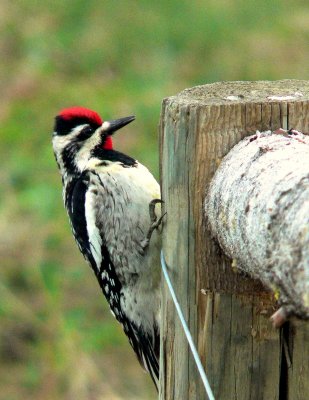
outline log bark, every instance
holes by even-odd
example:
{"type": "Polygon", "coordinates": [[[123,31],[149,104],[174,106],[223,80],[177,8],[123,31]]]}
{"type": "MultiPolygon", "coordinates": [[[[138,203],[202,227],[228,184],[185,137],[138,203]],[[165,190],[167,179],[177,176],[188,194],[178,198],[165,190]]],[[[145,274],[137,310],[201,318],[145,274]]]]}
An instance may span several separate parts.
{"type": "Polygon", "coordinates": [[[280,304],[285,307],[280,311],[286,315],[296,315],[302,318],[309,318],[309,137],[295,131],[278,130],[274,132],[259,132],[243,140],[233,148],[223,160],[211,183],[206,200],[205,209],[211,231],[223,250],[233,261],[233,267],[241,269],[251,276],[259,279],[272,290],[280,304]]]}
{"type": "MultiPolygon", "coordinates": [[[[216,398],[222,400],[293,400],[305,400],[309,391],[309,364],[308,325],[301,321],[292,321],[280,329],[274,329],[269,321],[269,317],[277,307],[273,294],[258,280],[254,280],[237,270],[229,257],[222,252],[207,227],[204,207],[205,193],[223,157],[242,139],[259,131],[293,128],[305,132],[309,132],[309,81],[278,81],[274,82],[225,82],[191,88],[163,101],[160,126],[161,184],[164,207],[167,214],[163,234],[163,250],[176,293],[202,360],[216,398]]],[[[161,355],[160,364],[160,399],[171,400],[202,400],[207,398],[196,369],[167,287],[163,283],[162,296],[161,355]]]]}

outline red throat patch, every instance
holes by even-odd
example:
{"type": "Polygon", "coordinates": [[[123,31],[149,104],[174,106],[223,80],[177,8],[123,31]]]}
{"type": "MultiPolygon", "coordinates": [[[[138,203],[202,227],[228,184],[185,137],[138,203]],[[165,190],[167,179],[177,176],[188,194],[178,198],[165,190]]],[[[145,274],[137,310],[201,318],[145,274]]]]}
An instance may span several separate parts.
{"type": "Polygon", "coordinates": [[[112,150],[113,148],[113,144],[111,136],[107,136],[105,141],[103,145],[103,149],[106,150],[112,150]]]}
{"type": "Polygon", "coordinates": [[[83,107],[77,106],[68,108],[62,110],[59,114],[63,119],[68,120],[76,118],[82,118],[89,119],[89,121],[93,123],[98,125],[102,125],[103,122],[101,118],[98,113],[89,109],[83,107]]]}

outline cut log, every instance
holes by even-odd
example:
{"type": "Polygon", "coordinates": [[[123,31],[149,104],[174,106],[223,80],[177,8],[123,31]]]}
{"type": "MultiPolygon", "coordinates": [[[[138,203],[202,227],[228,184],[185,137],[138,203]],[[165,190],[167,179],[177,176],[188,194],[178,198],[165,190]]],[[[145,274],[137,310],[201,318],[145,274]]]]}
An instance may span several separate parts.
{"type": "Polygon", "coordinates": [[[278,130],[273,133],[271,131],[255,134],[244,139],[231,150],[221,163],[211,183],[206,200],[205,210],[212,233],[224,251],[233,261],[233,266],[260,280],[274,293],[275,297],[284,308],[274,315],[275,324],[280,326],[287,316],[294,315],[303,318],[309,318],[309,137],[295,131],[278,130]]]}

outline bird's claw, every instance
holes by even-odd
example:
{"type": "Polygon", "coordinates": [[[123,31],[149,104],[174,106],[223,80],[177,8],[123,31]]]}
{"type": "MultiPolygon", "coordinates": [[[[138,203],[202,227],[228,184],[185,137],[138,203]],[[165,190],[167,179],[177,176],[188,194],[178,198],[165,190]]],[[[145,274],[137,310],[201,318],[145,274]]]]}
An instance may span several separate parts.
{"type": "Polygon", "coordinates": [[[145,238],[142,242],[141,245],[143,252],[144,252],[149,245],[149,244],[153,231],[159,227],[166,213],[164,213],[159,219],[157,216],[155,212],[155,208],[156,204],[160,203],[160,204],[164,203],[164,201],[160,199],[153,199],[149,204],[149,212],[151,224],[149,229],[145,238]]]}
{"type": "Polygon", "coordinates": [[[154,223],[156,222],[157,218],[155,211],[155,208],[156,204],[160,203],[160,204],[164,203],[164,201],[160,199],[153,199],[149,204],[149,213],[151,222],[154,223]]]}

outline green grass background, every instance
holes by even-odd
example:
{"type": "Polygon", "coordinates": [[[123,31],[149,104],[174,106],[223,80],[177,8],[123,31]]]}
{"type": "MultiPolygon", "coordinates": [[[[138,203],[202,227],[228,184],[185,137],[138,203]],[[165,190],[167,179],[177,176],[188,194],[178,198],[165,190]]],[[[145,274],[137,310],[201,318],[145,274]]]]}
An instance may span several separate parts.
{"type": "Polygon", "coordinates": [[[293,78],[308,79],[309,63],[309,6],[307,1],[241,0],[135,0],[67,1],[1,0],[0,7],[0,124],[1,187],[0,196],[0,300],[0,400],[105,399],[155,399],[155,393],[148,377],[141,370],[120,328],[110,314],[94,277],[79,253],[71,235],[67,217],[62,205],[60,177],[53,157],[50,140],[54,117],[61,108],[72,105],[82,105],[97,110],[106,120],[135,113],[136,121],[114,137],[117,148],[137,158],[158,176],[158,156],[157,129],[162,99],[189,86],[223,80],[252,80],[293,78]]]}

